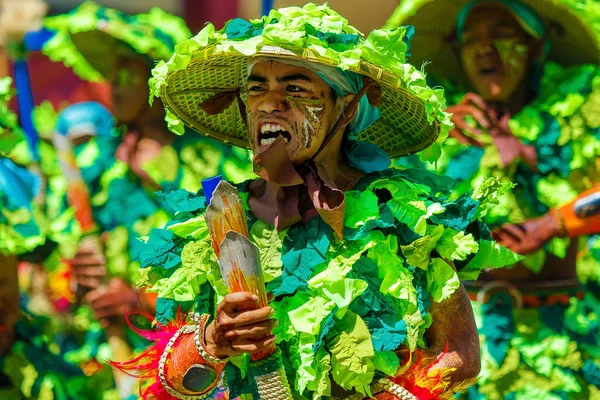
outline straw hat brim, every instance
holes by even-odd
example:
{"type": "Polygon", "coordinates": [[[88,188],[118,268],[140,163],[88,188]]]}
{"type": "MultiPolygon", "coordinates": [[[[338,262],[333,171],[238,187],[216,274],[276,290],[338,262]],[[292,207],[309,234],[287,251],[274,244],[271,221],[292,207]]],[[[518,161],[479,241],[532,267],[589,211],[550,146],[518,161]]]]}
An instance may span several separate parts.
{"type": "MultiPolygon", "coordinates": [[[[412,43],[410,62],[415,65],[420,65],[425,62],[432,62],[427,67],[428,74],[440,79],[450,79],[460,84],[468,84],[458,55],[455,43],[455,24],[459,11],[472,0],[432,0],[424,3],[412,15],[401,21],[402,25],[415,25],[416,33],[412,43]]],[[[534,10],[544,22],[548,33],[548,39],[551,44],[551,51],[549,59],[565,66],[585,64],[598,64],[600,60],[600,43],[589,25],[571,9],[557,0],[519,0],[534,10]]]]}
{"type": "Polygon", "coordinates": [[[109,34],[99,30],[93,30],[82,32],[74,33],[70,35],[71,40],[79,52],[91,66],[105,78],[109,77],[111,69],[114,64],[114,58],[117,53],[118,46],[125,46],[125,44],[109,34]]]}
{"type": "MultiPolygon", "coordinates": [[[[240,90],[241,100],[247,102],[246,87],[248,56],[235,52],[217,52],[214,46],[197,51],[185,69],[174,71],[167,75],[165,84],[160,86],[160,98],[169,111],[180,119],[189,127],[205,135],[220,141],[244,148],[249,148],[248,132],[236,101],[223,111],[215,115],[208,115],[199,105],[216,94],[240,90]]],[[[367,62],[362,61],[354,72],[368,76],[378,81],[382,89],[381,116],[371,127],[357,135],[359,140],[371,142],[385,151],[392,157],[404,156],[418,152],[431,145],[437,138],[440,132],[439,120],[429,118],[424,101],[405,88],[401,78],[390,72],[367,62]]],[[[286,59],[290,58],[336,66],[332,60],[321,58],[306,49],[293,50],[264,46],[252,56],[263,56],[286,59]]]]}

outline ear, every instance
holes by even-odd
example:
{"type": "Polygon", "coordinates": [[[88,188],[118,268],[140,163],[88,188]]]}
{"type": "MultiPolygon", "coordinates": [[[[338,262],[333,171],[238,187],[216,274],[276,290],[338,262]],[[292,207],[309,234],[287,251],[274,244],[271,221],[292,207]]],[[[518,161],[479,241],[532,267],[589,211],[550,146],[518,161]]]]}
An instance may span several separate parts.
{"type": "Polygon", "coordinates": [[[545,51],[544,47],[545,41],[540,39],[532,38],[530,38],[528,44],[531,50],[530,53],[530,61],[532,62],[540,60],[545,56],[544,51],[545,51]]]}

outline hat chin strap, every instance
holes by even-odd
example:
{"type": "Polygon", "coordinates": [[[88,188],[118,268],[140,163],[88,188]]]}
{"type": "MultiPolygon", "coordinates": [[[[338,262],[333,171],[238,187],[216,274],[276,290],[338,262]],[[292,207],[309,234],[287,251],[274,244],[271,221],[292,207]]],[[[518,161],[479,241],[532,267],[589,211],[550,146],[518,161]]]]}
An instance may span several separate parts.
{"type": "Polygon", "coordinates": [[[329,131],[326,136],[316,153],[308,160],[303,164],[305,165],[319,156],[321,152],[322,152],[335,136],[347,119],[346,114],[351,115],[355,112],[363,96],[372,88],[376,86],[376,83],[374,81],[370,81],[362,87],[358,93],[354,97],[348,105],[340,114],[336,122],[333,126],[329,131]]]}

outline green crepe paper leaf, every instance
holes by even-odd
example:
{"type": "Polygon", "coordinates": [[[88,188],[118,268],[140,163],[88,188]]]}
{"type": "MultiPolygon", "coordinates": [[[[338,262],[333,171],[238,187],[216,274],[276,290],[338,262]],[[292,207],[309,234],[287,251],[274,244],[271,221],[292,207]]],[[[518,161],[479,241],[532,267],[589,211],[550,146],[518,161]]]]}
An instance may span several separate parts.
{"type": "Polygon", "coordinates": [[[577,197],[578,193],[573,187],[571,183],[567,180],[554,175],[537,180],[537,190],[539,198],[545,204],[552,208],[557,208],[573,200],[577,197]]]}
{"type": "MultiPolygon", "coordinates": [[[[384,65],[389,66],[393,65],[392,61],[402,66],[406,61],[405,55],[408,49],[407,44],[402,40],[405,36],[407,31],[405,27],[400,27],[390,31],[378,29],[372,31],[368,36],[362,48],[362,57],[369,59],[376,65],[384,65]]],[[[405,71],[401,70],[399,76],[405,71]]]]}
{"type": "Polygon", "coordinates": [[[497,178],[491,177],[487,177],[475,187],[471,196],[475,200],[479,201],[479,205],[477,215],[478,219],[486,216],[489,210],[499,205],[501,202],[502,195],[510,191],[517,185],[511,182],[502,182],[497,178]]]}
{"type": "Polygon", "coordinates": [[[509,120],[508,124],[511,131],[517,137],[530,141],[535,141],[543,131],[545,127],[544,122],[540,114],[540,111],[531,106],[526,106],[515,116],[509,120]]]}
{"type": "Polygon", "coordinates": [[[456,272],[447,262],[439,258],[432,258],[427,273],[427,287],[430,294],[435,302],[439,303],[449,298],[460,286],[460,281],[456,272]]]}
{"type": "Polygon", "coordinates": [[[379,289],[383,294],[388,294],[397,299],[396,305],[398,309],[397,314],[402,315],[406,325],[407,344],[411,350],[415,350],[419,337],[419,329],[426,323],[420,312],[418,302],[418,293],[414,283],[414,277],[410,270],[405,267],[402,259],[397,255],[398,251],[397,236],[388,236],[387,238],[378,240],[376,245],[369,251],[368,258],[377,264],[379,278],[382,279],[379,289]]]}
{"type": "Polygon", "coordinates": [[[275,301],[270,303],[270,306],[274,309],[275,313],[273,319],[278,320],[278,325],[273,329],[273,333],[277,338],[277,342],[278,344],[284,341],[289,341],[298,334],[293,325],[288,314],[288,310],[290,310],[290,305],[291,298],[287,297],[283,297],[281,301],[275,301]]]}
{"type": "Polygon", "coordinates": [[[522,260],[524,257],[515,253],[493,241],[485,240],[480,240],[479,245],[479,250],[475,257],[458,273],[460,280],[475,280],[478,276],[481,270],[488,268],[493,269],[513,264],[522,260]]]}
{"type": "Polygon", "coordinates": [[[202,211],[207,207],[206,200],[202,192],[194,193],[181,189],[175,190],[168,193],[160,192],[156,193],[156,196],[163,200],[165,203],[171,210],[181,212],[195,212],[202,211]]]}
{"type": "Polygon", "coordinates": [[[307,384],[307,389],[314,392],[313,400],[317,400],[322,398],[331,396],[331,381],[329,375],[331,368],[331,356],[324,347],[320,346],[318,350],[314,362],[315,374],[316,378],[307,384]]]}
{"type": "Polygon", "coordinates": [[[295,385],[298,392],[303,393],[308,385],[312,382],[314,382],[317,377],[317,373],[314,361],[315,359],[314,348],[316,337],[310,334],[301,332],[298,335],[298,354],[300,363],[294,363],[294,368],[296,371],[296,378],[295,385]]]}
{"type": "Polygon", "coordinates": [[[469,255],[478,252],[479,246],[472,234],[466,234],[462,231],[457,231],[451,228],[445,228],[444,232],[437,243],[435,248],[442,258],[449,260],[465,260],[469,255]]]}
{"type": "Polygon", "coordinates": [[[368,190],[381,189],[386,189],[391,193],[392,199],[386,203],[393,212],[394,217],[421,235],[425,233],[426,225],[426,221],[430,216],[443,211],[438,205],[428,207],[420,195],[428,195],[431,190],[428,186],[412,183],[406,180],[400,180],[382,179],[376,181],[369,185],[368,190]]]}
{"type": "Polygon", "coordinates": [[[417,306],[417,294],[414,285],[412,284],[413,276],[404,265],[404,261],[397,255],[398,249],[397,236],[391,236],[377,240],[376,245],[368,252],[368,258],[376,264],[378,269],[379,278],[383,280],[379,288],[382,293],[390,295],[399,300],[407,301],[416,308],[417,306]]]}
{"type": "Polygon", "coordinates": [[[326,317],[332,312],[335,307],[335,303],[330,299],[322,295],[315,295],[305,292],[297,292],[289,301],[288,315],[291,323],[296,331],[306,333],[314,336],[320,332],[321,324],[326,317]]]}
{"type": "Polygon", "coordinates": [[[187,278],[190,282],[196,281],[193,287],[200,286],[207,280],[219,295],[225,296],[227,292],[226,285],[221,276],[216,255],[211,242],[208,238],[188,243],[183,247],[181,258],[183,268],[188,269],[187,278]]]}
{"type": "Polygon", "coordinates": [[[158,155],[147,161],[143,162],[142,166],[142,170],[145,171],[152,180],[161,184],[167,182],[172,182],[177,178],[180,167],[179,162],[179,158],[176,150],[172,147],[168,146],[164,146],[158,155]]]}
{"type": "Polygon", "coordinates": [[[344,280],[345,276],[351,271],[354,264],[361,256],[364,252],[371,248],[376,243],[377,239],[382,237],[380,232],[374,233],[372,232],[364,239],[354,242],[344,242],[337,251],[338,255],[329,262],[326,268],[308,281],[309,288],[314,291],[322,291],[324,295],[330,298],[335,298],[341,308],[338,312],[338,317],[341,317],[352,300],[362,293],[367,287],[366,283],[352,282],[355,280],[344,280]],[[343,282],[343,286],[338,286],[337,282],[343,282]]]}
{"type": "Polygon", "coordinates": [[[175,223],[168,226],[167,229],[172,232],[176,235],[182,238],[191,238],[195,240],[210,240],[208,228],[206,222],[204,215],[201,215],[187,219],[183,222],[175,223]]]}
{"type": "Polygon", "coordinates": [[[105,78],[90,65],[79,51],[68,35],[63,33],[56,33],[53,37],[45,43],[42,49],[43,54],[49,57],[49,59],[55,62],[61,62],[66,66],[72,69],[77,76],[84,80],[92,82],[102,82],[105,78]]]}
{"type": "Polygon", "coordinates": [[[405,246],[400,247],[403,254],[408,264],[412,266],[427,270],[429,263],[431,251],[434,249],[438,241],[441,237],[444,231],[444,226],[438,225],[432,228],[428,226],[428,234],[405,246]]]}
{"type": "Polygon", "coordinates": [[[321,289],[326,297],[332,300],[338,308],[335,315],[338,318],[342,318],[347,310],[350,304],[366,290],[369,285],[364,281],[356,279],[350,279],[346,278],[346,279],[334,281],[333,282],[329,281],[323,282],[321,289]]]}
{"type": "Polygon", "coordinates": [[[359,228],[369,221],[379,218],[378,198],[372,191],[353,191],[355,190],[346,192],[346,209],[344,226],[351,228],[359,228]]]}
{"type": "Polygon", "coordinates": [[[555,102],[549,110],[550,114],[554,116],[567,117],[572,116],[585,102],[585,97],[579,94],[568,94],[564,100],[564,101],[555,102]]]}
{"type": "Polygon", "coordinates": [[[135,278],[132,277],[130,273],[130,257],[128,253],[128,246],[129,234],[126,227],[119,226],[108,233],[108,237],[105,242],[105,246],[104,253],[106,257],[107,265],[106,265],[109,276],[114,277],[119,277],[123,278],[127,281],[135,281],[135,278]]]}
{"type": "Polygon", "coordinates": [[[375,355],[373,360],[376,370],[383,372],[387,376],[395,376],[400,366],[400,360],[397,354],[393,351],[375,351],[375,355]]]}
{"type": "Polygon", "coordinates": [[[332,372],[333,378],[343,389],[350,390],[354,389],[358,392],[367,396],[371,396],[370,385],[374,377],[375,366],[373,361],[374,355],[374,350],[372,345],[369,331],[363,320],[357,315],[351,312],[347,312],[343,319],[336,326],[337,334],[328,338],[327,346],[332,356],[332,372]]]}
{"type": "Polygon", "coordinates": [[[520,262],[525,266],[531,271],[535,273],[540,273],[544,265],[547,258],[547,255],[544,249],[541,249],[537,251],[528,255],[522,260],[520,262]]]}
{"type": "Polygon", "coordinates": [[[562,259],[566,257],[568,247],[572,240],[565,238],[553,238],[547,245],[549,252],[554,255],[562,259]]]}
{"type": "Polygon", "coordinates": [[[185,126],[183,122],[169,111],[170,110],[166,110],[165,116],[165,120],[167,123],[168,129],[172,132],[178,135],[183,135],[185,132],[185,126]]]}
{"type": "Polygon", "coordinates": [[[44,100],[40,105],[35,107],[33,111],[32,117],[35,128],[39,135],[44,138],[51,139],[53,133],[56,126],[56,122],[58,118],[58,112],[54,108],[53,104],[49,100],[44,100]]]}
{"type": "Polygon", "coordinates": [[[283,243],[283,239],[287,233],[287,229],[280,232],[272,225],[258,219],[252,226],[249,233],[252,240],[258,247],[260,251],[261,266],[263,271],[265,282],[269,282],[281,275],[283,263],[281,259],[281,251],[283,243]]]}

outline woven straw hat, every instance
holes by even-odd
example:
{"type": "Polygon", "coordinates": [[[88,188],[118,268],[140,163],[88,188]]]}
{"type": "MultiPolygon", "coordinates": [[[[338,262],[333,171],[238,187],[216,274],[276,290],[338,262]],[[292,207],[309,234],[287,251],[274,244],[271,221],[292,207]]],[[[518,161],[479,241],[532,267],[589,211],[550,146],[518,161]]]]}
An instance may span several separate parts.
{"type": "Polygon", "coordinates": [[[222,30],[216,31],[210,23],[194,38],[177,45],[175,54],[169,62],[159,64],[152,73],[151,88],[153,94],[160,97],[168,112],[167,119],[172,130],[180,133],[184,124],[209,137],[241,147],[249,148],[248,134],[239,102],[247,102],[246,85],[248,58],[258,56],[303,60],[353,71],[374,78],[382,87],[381,116],[371,127],[357,135],[359,140],[374,143],[393,157],[415,153],[431,145],[440,135],[444,136],[448,130],[448,116],[442,111],[445,106],[442,91],[428,87],[421,72],[405,62],[407,31],[403,28],[375,31],[366,39],[342,17],[328,7],[309,4],[302,8],[294,7],[271,11],[270,15],[259,20],[247,21],[239,19],[230,21],[222,30]],[[231,101],[222,112],[212,115],[204,111],[199,105],[216,95],[229,97],[231,101]]]}
{"type": "MultiPolygon", "coordinates": [[[[455,25],[459,11],[472,0],[404,0],[388,22],[388,26],[405,25],[412,25],[417,29],[410,61],[420,66],[423,62],[432,62],[427,67],[427,72],[436,77],[450,79],[461,84],[468,84],[455,44],[455,25]]],[[[576,10],[559,0],[519,0],[536,12],[545,24],[551,46],[550,60],[555,61],[562,65],[596,64],[600,63],[600,44],[598,40],[598,32],[594,32],[592,24],[586,21],[584,7],[596,7],[595,14],[598,15],[598,3],[588,5],[581,2],[582,10],[576,10]]]]}
{"type": "Polygon", "coordinates": [[[132,15],[113,9],[103,7],[91,1],[86,1],[69,13],[45,18],[44,26],[55,31],[57,35],[46,44],[42,51],[53,60],[63,62],[85,79],[96,80],[107,77],[112,66],[113,56],[118,54],[118,48],[124,45],[133,51],[152,60],[168,60],[172,55],[176,43],[191,37],[191,33],[181,18],[165,12],[159,8],[153,8],[147,13],[132,15]]]}

